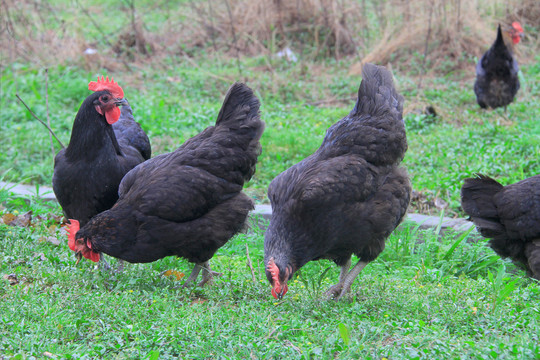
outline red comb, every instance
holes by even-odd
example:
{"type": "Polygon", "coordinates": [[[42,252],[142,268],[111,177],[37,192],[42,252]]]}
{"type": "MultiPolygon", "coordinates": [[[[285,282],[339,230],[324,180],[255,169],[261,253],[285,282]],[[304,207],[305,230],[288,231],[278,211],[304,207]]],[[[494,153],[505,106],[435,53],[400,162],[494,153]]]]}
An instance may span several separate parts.
{"type": "Polygon", "coordinates": [[[99,91],[106,90],[110,91],[112,95],[116,98],[123,98],[124,96],[123,89],[115,82],[112,77],[110,81],[107,76],[105,79],[102,75],[100,80],[99,75],[97,83],[93,81],[89,83],[88,88],[92,91],[99,91]]]}
{"type": "Polygon", "coordinates": [[[69,219],[70,223],[70,225],[68,229],[68,244],[69,248],[73,251],[75,251],[76,247],[75,246],[75,236],[78,231],[79,231],[80,227],[79,221],[73,219],[69,219]]]}
{"type": "Polygon", "coordinates": [[[270,272],[275,286],[275,284],[279,284],[279,269],[272,259],[270,259],[267,266],[267,270],[270,272]]]}
{"type": "Polygon", "coordinates": [[[523,29],[520,23],[516,21],[512,23],[512,27],[516,30],[521,33],[523,33],[523,29]]]}
{"type": "MultiPolygon", "coordinates": [[[[273,287],[271,291],[272,294],[274,298],[278,299],[278,293],[279,295],[282,291],[281,286],[279,279],[279,269],[272,259],[270,259],[267,265],[267,271],[269,271],[271,275],[273,282],[273,287]]],[[[286,286],[285,289],[284,294],[286,291],[286,286]]]]}

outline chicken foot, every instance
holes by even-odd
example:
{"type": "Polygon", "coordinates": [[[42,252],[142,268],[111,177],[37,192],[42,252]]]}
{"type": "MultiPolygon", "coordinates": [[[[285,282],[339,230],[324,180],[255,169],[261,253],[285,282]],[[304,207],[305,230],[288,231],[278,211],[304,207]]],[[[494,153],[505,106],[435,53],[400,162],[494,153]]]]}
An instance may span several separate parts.
{"type": "Polygon", "coordinates": [[[209,266],[209,262],[207,261],[203,263],[197,263],[194,267],[189,277],[188,277],[182,287],[186,287],[196,280],[201,270],[203,270],[202,281],[197,285],[201,287],[208,282],[212,280],[214,276],[221,276],[222,273],[212,271],[209,266]]]}
{"type": "MultiPolygon", "coordinates": [[[[103,270],[107,271],[111,271],[112,267],[111,266],[105,258],[103,254],[103,253],[100,252],[100,258],[98,264],[99,267],[103,270]]],[[[124,267],[124,262],[122,259],[118,259],[118,265],[115,271],[116,273],[120,273],[123,271],[124,267]]]]}
{"type": "Polygon", "coordinates": [[[345,265],[341,267],[340,279],[339,283],[333,286],[327,291],[327,295],[329,295],[329,298],[333,298],[337,300],[341,299],[345,294],[349,292],[351,286],[355,279],[363,269],[369,262],[358,261],[358,262],[347,274],[347,271],[351,263],[350,259],[345,265]]]}
{"type": "Polygon", "coordinates": [[[351,259],[349,258],[346,263],[341,268],[338,285],[336,284],[330,287],[326,292],[326,296],[330,299],[337,297],[340,293],[342,289],[343,282],[345,279],[351,265],[351,259]]]}

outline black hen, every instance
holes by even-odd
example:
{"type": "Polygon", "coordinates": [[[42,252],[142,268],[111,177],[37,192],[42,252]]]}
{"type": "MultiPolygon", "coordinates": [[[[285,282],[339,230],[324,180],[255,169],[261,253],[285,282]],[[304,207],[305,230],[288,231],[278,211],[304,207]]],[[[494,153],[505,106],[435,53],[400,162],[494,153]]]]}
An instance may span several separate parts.
{"type": "Polygon", "coordinates": [[[477,175],[477,177],[465,179],[461,192],[461,204],[464,211],[468,214],[482,236],[490,239],[489,245],[500,257],[506,257],[524,265],[529,275],[540,280],[540,174],[510,185],[504,186],[486,175],[477,175]]]}
{"type": "Polygon", "coordinates": [[[56,155],[53,178],[53,190],[67,218],[77,219],[83,226],[95,215],[112,207],[118,198],[118,188],[122,179],[127,172],[151,156],[150,142],[140,125],[134,121],[130,106],[123,97],[123,91],[114,81],[109,82],[102,79],[89,84],[90,89],[96,91],[85,99],[75,118],[69,145],[56,155]],[[123,106],[121,111],[119,105],[123,106]]]}
{"type": "Polygon", "coordinates": [[[367,63],[363,69],[363,79],[359,89],[357,103],[350,114],[329,128],[321,146],[315,153],[282,173],[271,182],[268,193],[272,206],[272,216],[264,241],[266,275],[273,288],[272,293],[274,297],[281,298],[287,290],[287,282],[297,270],[311,260],[330,259],[341,267],[340,281],[328,291],[328,296],[341,297],[348,292],[353,281],[366,264],[375,259],[384,248],[386,239],[404,217],[410,200],[411,185],[406,170],[398,167],[407,149],[406,135],[402,115],[403,98],[395,91],[391,73],[382,67],[367,63]],[[359,257],[359,262],[349,271],[352,253],[359,257]]]}
{"type": "Polygon", "coordinates": [[[242,229],[249,211],[253,208],[253,201],[242,192],[243,184],[253,176],[258,156],[261,152],[260,138],[265,127],[259,116],[259,101],[250,88],[238,82],[229,90],[215,124],[187,141],[174,152],[158,156],[136,167],[125,176],[120,186],[120,198],[113,208],[96,216],[77,232],[78,227],[75,221],[70,228],[70,248],[83,256],[96,261],[100,252],[131,262],[142,263],[154,261],[164,257],[176,255],[196,264],[186,284],[196,279],[201,269],[205,269],[201,286],[212,277],[207,262],[230,238],[242,229]]]}
{"type": "MultiPolygon", "coordinates": [[[[477,97],[477,101],[481,108],[489,108],[505,107],[512,102],[520,87],[518,76],[519,68],[516,60],[513,55],[511,46],[506,46],[500,26],[499,24],[496,40],[489,50],[486,52],[478,62],[476,68],[476,81],[474,85],[474,91],[477,97]]],[[[518,44],[523,32],[520,24],[515,22],[510,33],[514,44],[518,44]]]]}

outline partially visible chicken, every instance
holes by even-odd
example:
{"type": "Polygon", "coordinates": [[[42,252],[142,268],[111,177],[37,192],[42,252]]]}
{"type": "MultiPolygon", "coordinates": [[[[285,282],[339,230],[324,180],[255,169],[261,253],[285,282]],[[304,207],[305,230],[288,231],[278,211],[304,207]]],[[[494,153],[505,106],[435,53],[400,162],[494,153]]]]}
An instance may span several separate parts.
{"type": "Polygon", "coordinates": [[[243,185],[254,175],[257,159],[261,152],[260,138],[265,127],[259,116],[259,101],[250,88],[237,82],[229,90],[215,124],[187,141],[174,152],[157,156],[139,165],[127,174],[120,185],[120,199],[110,210],[100,213],[79,230],[79,226],[75,220],[70,227],[69,246],[79,254],[94,261],[99,260],[99,251],[117,258],[136,263],[151,262],[167,256],[180,256],[196,264],[186,284],[195,280],[204,267],[202,286],[212,277],[208,262],[217,250],[242,229],[249,211],[253,208],[253,201],[242,192],[243,185]]]}
{"type": "Polygon", "coordinates": [[[85,99],[76,115],[68,147],[59,151],[55,158],[54,172],[52,181],[54,192],[67,218],[77,219],[83,226],[95,215],[112,207],[118,198],[118,189],[120,182],[126,173],[140,163],[151,157],[150,141],[138,123],[133,120],[131,108],[125,99],[122,88],[115,81],[102,78],[95,82],[89,82],[89,90],[96,91],[85,99]],[[123,106],[121,111],[119,105],[123,106]]]}
{"type": "Polygon", "coordinates": [[[530,276],[540,280],[540,174],[510,185],[504,186],[488,176],[479,174],[474,178],[465,179],[461,192],[461,204],[464,211],[468,214],[482,236],[490,239],[489,245],[500,257],[508,257],[515,262],[523,264],[530,276]]]}
{"type": "Polygon", "coordinates": [[[506,32],[509,39],[505,44],[500,24],[497,33],[497,37],[494,43],[478,62],[476,68],[476,81],[474,85],[474,91],[477,97],[477,101],[481,108],[495,108],[503,106],[505,107],[512,102],[520,87],[518,76],[519,69],[518,64],[513,55],[513,45],[519,43],[524,31],[518,22],[514,22],[510,30],[506,32]]]}
{"type": "Polygon", "coordinates": [[[329,297],[341,298],[348,292],[353,282],[362,269],[383,251],[386,239],[403,219],[410,201],[411,185],[406,170],[398,166],[407,151],[406,133],[402,116],[403,98],[395,90],[391,73],[383,67],[365,63],[363,70],[363,79],[359,89],[357,103],[350,114],[329,128],[321,146],[315,153],[277,176],[270,184],[268,195],[272,205],[272,216],[264,241],[266,275],[272,287],[272,295],[279,300],[288,290],[287,283],[294,273],[309,261],[321,259],[332,259],[341,269],[339,284],[331,287],[327,293],[329,297]],[[352,253],[359,258],[358,263],[349,271],[352,253]]]}

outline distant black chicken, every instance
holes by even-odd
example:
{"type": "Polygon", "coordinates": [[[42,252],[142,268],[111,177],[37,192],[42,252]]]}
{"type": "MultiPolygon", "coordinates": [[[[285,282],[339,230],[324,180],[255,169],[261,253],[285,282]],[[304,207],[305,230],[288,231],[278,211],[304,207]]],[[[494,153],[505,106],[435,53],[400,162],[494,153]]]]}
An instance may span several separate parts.
{"type": "Polygon", "coordinates": [[[70,227],[69,246],[79,254],[94,261],[98,261],[100,252],[134,263],[151,262],[167,256],[180,256],[196,264],[186,284],[195,280],[204,267],[202,286],[212,277],[208,262],[217,250],[242,229],[249,211],[253,208],[253,201],[242,192],[243,184],[252,177],[255,171],[257,159],[261,152],[260,138],[265,127],[259,116],[259,101],[250,88],[243,84],[235,83],[226,96],[215,125],[188,140],[174,152],[157,156],[139,165],[127,174],[120,185],[120,199],[110,210],[100,213],[79,230],[79,226],[75,220],[70,227]]]}
{"type": "Polygon", "coordinates": [[[499,24],[496,40],[489,50],[486,52],[478,62],[476,68],[476,81],[474,85],[474,89],[477,99],[477,101],[481,108],[489,108],[505,107],[512,102],[520,87],[518,76],[519,69],[518,64],[513,55],[512,45],[519,43],[520,39],[523,34],[523,30],[521,26],[518,22],[514,22],[509,33],[510,39],[506,45],[503,36],[500,25],[499,24]]]}
{"type": "Polygon", "coordinates": [[[79,109],[74,122],[69,145],[56,155],[53,178],[53,190],[67,218],[77,219],[83,226],[95,215],[112,207],[118,198],[118,189],[120,182],[126,173],[140,163],[151,157],[151,149],[149,139],[138,123],[134,121],[131,108],[124,96],[122,88],[115,82],[101,78],[96,82],[90,82],[89,89],[95,92],[87,97],[79,109]],[[123,106],[121,111],[119,105],[123,106]]]}
{"type": "Polygon", "coordinates": [[[504,186],[486,175],[477,175],[477,177],[465,179],[461,192],[461,202],[463,210],[468,214],[482,236],[490,239],[489,245],[500,257],[506,257],[524,265],[529,275],[540,280],[540,174],[510,185],[504,186]]]}
{"type": "Polygon", "coordinates": [[[395,91],[391,73],[383,67],[365,63],[363,70],[363,79],[359,89],[357,103],[350,114],[329,128],[321,146],[315,153],[277,176],[270,184],[268,195],[272,205],[272,218],[265,234],[264,251],[267,277],[272,286],[272,295],[279,299],[288,291],[287,283],[294,273],[309,261],[321,259],[331,259],[342,268],[339,283],[331,287],[327,295],[339,298],[349,291],[351,284],[363,268],[383,251],[386,239],[403,219],[410,201],[411,185],[406,170],[398,166],[407,151],[406,135],[402,115],[403,98],[395,91]],[[358,263],[349,271],[352,253],[359,258],[358,263]]]}

